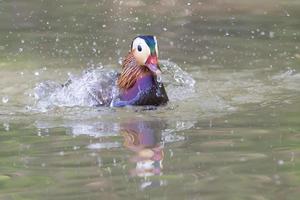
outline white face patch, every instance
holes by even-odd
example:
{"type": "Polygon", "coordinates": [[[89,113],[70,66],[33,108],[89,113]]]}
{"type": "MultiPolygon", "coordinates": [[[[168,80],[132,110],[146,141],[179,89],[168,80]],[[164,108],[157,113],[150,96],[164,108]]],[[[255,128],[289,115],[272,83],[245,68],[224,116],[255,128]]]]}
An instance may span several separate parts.
{"type": "Polygon", "coordinates": [[[132,51],[135,50],[134,53],[135,56],[138,62],[140,62],[140,64],[144,65],[150,54],[150,49],[146,43],[144,39],[138,37],[133,41],[132,46],[132,51]]]}

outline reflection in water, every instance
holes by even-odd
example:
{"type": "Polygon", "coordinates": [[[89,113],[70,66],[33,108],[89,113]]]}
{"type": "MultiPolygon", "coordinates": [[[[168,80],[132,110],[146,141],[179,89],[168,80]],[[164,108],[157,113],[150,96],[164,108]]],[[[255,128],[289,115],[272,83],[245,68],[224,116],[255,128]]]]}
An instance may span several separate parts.
{"type": "MultiPolygon", "coordinates": [[[[135,163],[135,168],[130,171],[131,176],[145,177],[144,178],[151,176],[158,175],[162,174],[163,167],[164,151],[162,141],[162,132],[166,125],[164,122],[158,121],[129,121],[129,122],[121,124],[121,133],[124,137],[124,146],[136,153],[130,159],[131,162],[135,163]]],[[[156,180],[145,180],[141,184],[141,190],[149,187],[162,186],[163,182],[156,180]]]]}
{"type": "Polygon", "coordinates": [[[137,117],[133,117],[128,119],[122,119],[119,121],[113,121],[109,122],[101,121],[93,122],[87,121],[83,122],[73,121],[66,121],[60,124],[50,121],[46,121],[40,120],[35,123],[40,133],[43,133],[52,128],[62,127],[66,129],[66,134],[70,134],[73,136],[86,136],[90,137],[89,143],[85,144],[85,148],[93,152],[93,155],[97,155],[97,159],[101,160],[104,152],[108,149],[121,149],[122,145],[134,153],[126,162],[131,163],[129,169],[125,169],[131,177],[141,177],[140,189],[143,189],[151,187],[158,187],[166,184],[166,182],[159,179],[150,179],[151,176],[159,176],[163,175],[164,145],[184,140],[185,138],[182,134],[178,135],[178,133],[193,127],[194,123],[181,121],[168,121],[157,119],[142,119],[137,117]],[[122,136],[121,141],[118,140],[117,136],[122,136]],[[134,166],[131,165],[133,162],[134,166]]]}
{"type": "Polygon", "coordinates": [[[130,122],[121,124],[121,133],[124,137],[124,146],[136,153],[131,159],[131,163],[132,162],[136,163],[136,168],[130,174],[135,175],[142,177],[157,175],[160,175],[162,172],[162,167],[163,169],[162,163],[164,156],[163,150],[163,146],[161,143],[161,139],[163,127],[165,124],[158,121],[134,121],[130,122]]]}

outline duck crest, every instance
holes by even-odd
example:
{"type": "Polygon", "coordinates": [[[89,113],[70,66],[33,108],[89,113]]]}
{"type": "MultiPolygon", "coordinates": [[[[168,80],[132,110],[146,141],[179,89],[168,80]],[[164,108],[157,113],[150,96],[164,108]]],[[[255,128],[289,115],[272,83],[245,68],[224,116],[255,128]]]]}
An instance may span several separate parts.
{"type": "Polygon", "coordinates": [[[150,71],[147,67],[141,66],[138,65],[135,58],[134,57],[133,52],[132,52],[127,55],[122,64],[122,71],[118,79],[117,83],[120,89],[126,90],[130,88],[134,85],[139,76],[146,74],[151,72],[150,71]]]}

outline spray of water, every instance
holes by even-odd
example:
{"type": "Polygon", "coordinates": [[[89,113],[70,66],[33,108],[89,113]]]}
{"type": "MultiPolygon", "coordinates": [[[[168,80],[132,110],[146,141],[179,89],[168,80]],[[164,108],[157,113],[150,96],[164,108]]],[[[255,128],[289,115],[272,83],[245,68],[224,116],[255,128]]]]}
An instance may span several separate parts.
{"type": "MultiPolygon", "coordinates": [[[[109,106],[113,99],[117,99],[119,92],[116,82],[118,74],[116,71],[108,69],[104,67],[99,67],[97,68],[90,68],[86,70],[78,76],[70,74],[68,80],[64,85],[53,81],[46,81],[38,84],[34,91],[36,102],[36,107],[39,109],[44,111],[56,107],[66,107],[81,106],[85,107],[100,106],[109,106]]],[[[180,98],[188,98],[194,91],[195,80],[186,72],[182,70],[179,66],[172,62],[168,61],[162,61],[161,66],[163,70],[163,75],[157,76],[158,87],[162,87],[162,83],[166,85],[167,92],[171,101],[178,99],[178,94],[182,94],[182,90],[186,93],[180,98]]],[[[162,94],[155,94],[159,96],[162,94]]]]}

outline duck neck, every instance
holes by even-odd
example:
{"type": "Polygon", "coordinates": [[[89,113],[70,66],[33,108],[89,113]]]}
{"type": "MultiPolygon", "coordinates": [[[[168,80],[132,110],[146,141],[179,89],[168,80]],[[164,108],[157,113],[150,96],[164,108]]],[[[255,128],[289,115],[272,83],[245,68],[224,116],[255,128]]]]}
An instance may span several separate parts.
{"type": "Polygon", "coordinates": [[[138,79],[146,75],[150,75],[151,73],[149,69],[147,67],[143,66],[139,66],[136,61],[132,53],[128,53],[130,54],[127,56],[123,62],[122,69],[122,71],[118,79],[118,81],[117,83],[120,89],[125,90],[127,90],[134,86],[134,85],[138,79]]]}

